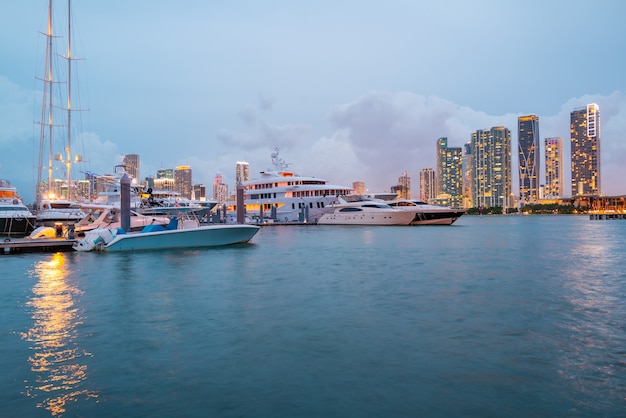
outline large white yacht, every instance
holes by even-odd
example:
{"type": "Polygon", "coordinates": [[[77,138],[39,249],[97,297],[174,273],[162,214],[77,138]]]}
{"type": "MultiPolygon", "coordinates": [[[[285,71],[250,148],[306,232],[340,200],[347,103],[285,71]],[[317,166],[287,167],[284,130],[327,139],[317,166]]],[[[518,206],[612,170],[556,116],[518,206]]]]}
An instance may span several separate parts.
{"type": "Polygon", "coordinates": [[[360,199],[354,195],[351,200],[345,200],[349,197],[344,196],[339,198],[339,203],[327,206],[333,211],[321,216],[317,223],[323,225],[409,225],[414,217],[413,213],[396,209],[377,199],[360,199]]]}
{"type": "MultiPolygon", "coordinates": [[[[337,202],[337,196],[352,193],[352,187],[329,184],[326,180],[318,178],[298,175],[288,169],[288,165],[283,159],[279,158],[279,152],[276,148],[270,156],[275,169],[261,172],[260,177],[242,183],[246,216],[263,222],[270,220],[277,222],[310,222],[315,223],[329,209],[325,209],[329,204],[337,202]]],[[[227,206],[227,211],[236,213],[236,205],[235,201],[228,201],[227,206]]]]}

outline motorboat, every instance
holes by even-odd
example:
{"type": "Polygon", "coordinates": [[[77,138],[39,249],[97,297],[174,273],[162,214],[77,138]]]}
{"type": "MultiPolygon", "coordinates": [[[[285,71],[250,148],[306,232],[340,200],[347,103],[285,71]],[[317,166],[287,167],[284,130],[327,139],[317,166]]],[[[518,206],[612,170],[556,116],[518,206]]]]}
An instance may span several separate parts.
{"type": "Polygon", "coordinates": [[[407,225],[414,219],[414,214],[410,212],[402,211],[392,207],[381,201],[370,199],[365,199],[349,200],[345,197],[338,197],[338,203],[328,205],[327,209],[329,212],[322,215],[317,223],[323,225],[407,225]]]}
{"type": "Polygon", "coordinates": [[[159,225],[148,225],[142,231],[126,233],[122,228],[114,228],[96,229],[88,232],[84,238],[76,242],[73,246],[76,251],[126,251],[195,248],[219,246],[247,243],[259,230],[261,226],[242,224],[200,225],[196,219],[183,219],[173,218],[167,226],[159,225]]]}
{"type": "Polygon", "coordinates": [[[36,217],[22,201],[17,192],[16,188],[7,180],[0,179],[0,236],[7,237],[21,237],[26,236],[34,230],[36,221],[36,217]]]}
{"type": "MultiPolygon", "coordinates": [[[[85,204],[80,207],[87,213],[84,217],[74,225],[74,230],[77,235],[84,235],[91,230],[111,228],[115,229],[121,227],[121,211],[119,206],[107,205],[85,204]]],[[[141,231],[145,226],[152,225],[168,225],[171,219],[165,216],[150,216],[141,214],[134,210],[130,210],[130,227],[131,231],[141,231]]]]}
{"type": "Polygon", "coordinates": [[[59,223],[66,224],[73,224],[78,222],[86,216],[86,214],[81,208],[79,203],[61,199],[56,199],[52,200],[45,200],[41,202],[40,207],[36,212],[37,226],[47,226],[52,227],[59,223]]]}
{"type": "Polygon", "coordinates": [[[432,205],[419,200],[400,199],[396,199],[391,201],[385,201],[388,205],[402,211],[407,211],[413,213],[414,217],[410,224],[413,225],[451,225],[460,217],[465,213],[465,209],[455,209],[443,206],[432,205]]]}
{"type": "MultiPolygon", "coordinates": [[[[336,201],[337,196],[352,193],[352,187],[329,184],[327,180],[314,177],[300,175],[289,169],[289,164],[279,157],[279,151],[277,147],[271,155],[272,163],[275,168],[260,172],[260,177],[242,182],[246,217],[247,216],[260,222],[271,219],[275,222],[310,222],[314,223],[327,211],[326,206],[336,201]]],[[[236,213],[236,202],[227,202],[227,212],[236,213]]]]}

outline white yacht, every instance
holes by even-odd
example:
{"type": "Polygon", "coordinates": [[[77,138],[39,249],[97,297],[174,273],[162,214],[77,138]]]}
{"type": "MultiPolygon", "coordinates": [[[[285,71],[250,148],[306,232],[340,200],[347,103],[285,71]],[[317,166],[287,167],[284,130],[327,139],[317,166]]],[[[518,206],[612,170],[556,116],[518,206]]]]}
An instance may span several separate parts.
{"type": "Polygon", "coordinates": [[[23,203],[19,196],[15,187],[12,187],[9,181],[0,179],[0,236],[7,237],[11,237],[16,236],[21,237],[30,234],[35,228],[36,217],[31,212],[23,203]]]}
{"type": "Polygon", "coordinates": [[[40,226],[53,226],[58,223],[66,224],[75,223],[84,218],[86,214],[81,208],[79,203],[61,199],[55,199],[53,200],[46,200],[42,201],[37,211],[37,224],[40,226]]]}
{"type": "Polygon", "coordinates": [[[414,217],[414,213],[399,210],[394,208],[379,200],[369,199],[364,199],[346,200],[347,197],[339,197],[339,203],[327,206],[333,211],[321,216],[317,223],[325,225],[409,225],[414,217]]]}
{"type": "MultiPolygon", "coordinates": [[[[319,178],[299,175],[288,169],[288,164],[278,156],[279,152],[276,148],[271,156],[274,169],[262,172],[260,177],[242,183],[244,196],[245,212],[247,216],[262,222],[269,220],[276,222],[310,222],[315,223],[326,211],[329,204],[337,202],[337,196],[352,193],[351,187],[330,184],[325,180],[319,178]]],[[[236,205],[235,201],[228,201],[227,206],[227,212],[236,212],[236,205]]]]}

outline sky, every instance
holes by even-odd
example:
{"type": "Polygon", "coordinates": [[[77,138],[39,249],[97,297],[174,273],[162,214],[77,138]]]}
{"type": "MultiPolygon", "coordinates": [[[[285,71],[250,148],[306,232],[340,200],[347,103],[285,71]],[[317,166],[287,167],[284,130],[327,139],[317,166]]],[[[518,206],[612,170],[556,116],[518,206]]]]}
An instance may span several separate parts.
{"type": "MultiPolygon", "coordinates": [[[[533,114],[539,116],[542,163],[544,137],[562,136],[566,153],[565,192],[570,195],[569,149],[569,115],[573,109],[597,102],[601,112],[601,150],[602,192],[606,195],[626,195],[626,18],[626,1],[489,1],[351,0],[304,2],[282,1],[110,0],[72,2],[73,53],[72,98],[72,153],[82,155],[84,162],[73,170],[103,174],[112,173],[122,154],[140,154],[140,177],[155,175],[158,169],[190,165],[194,182],[210,186],[218,172],[233,191],[236,161],[249,161],[251,177],[271,168],[271,153],[276,147],[293,172],[325,179],[333,184],[351,186],[353,181],[364,181],[370,192],[389,191],[405,172],[411,177],[413,197],[418,197],[420,169],[435,168],[436,138],[447,137],[449,147],[462,147],[476,130],[505,125],[512,133],[513,192],[518,192],[517,116],[533,114]]],[[[37,175],[44,64],[48,0],[0,0],[0,177],[11,181],[27,203],[33,202],[37,175]]],[[[66,0],[53,4],[60,54],[66,54],[66,0]]],[[[67,79],[61,70],[56,79],[67,79]]]]}

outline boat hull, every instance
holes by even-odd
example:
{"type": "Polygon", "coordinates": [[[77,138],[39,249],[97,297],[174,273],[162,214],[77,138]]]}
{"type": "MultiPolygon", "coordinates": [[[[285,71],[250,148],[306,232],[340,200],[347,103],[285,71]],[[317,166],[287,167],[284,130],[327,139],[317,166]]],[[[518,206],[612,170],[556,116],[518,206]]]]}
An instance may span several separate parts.
{"type": "Polygon", "coordinates": [[[26,217],[18,216],[20,217],[0,217],[0,236],[13,237],[23,237],[29,235],[33,231],[35,227],[36,219],[34,216],[26,217]]]}
{"type": "Polygon", "coordinates": [[[424,212],[416,212],[414,218],[409,225],[451,225],[466,212],[462,211],[450,211],[430,212],[426,211],[424,212]]]}
{"type": "Polygon", "coordinates": [[[323,225],[409,225],[409,224],[413,218],[413,214],[406,212],[402,212],[398,211],[397,213],[383,213],[369,212],[344,214],[342,213],[331,213],[325,214],[319,219],[318,224],[323,225]]]}
{"type": "MultiPolygon", "coordinates": [[[[252,225],[226,225],[204,226],[186,229],[164,230],[151,232],[125,233],[117,234],[105,245],[96,245],[93,249],[104,251],[118,252],[123,251],[150,250],[194,248],[222,246],[248,242],[258,231],[260,227],[252,225]]],[[[76,249],[81,250],[80,245],[76,249]]]]}

